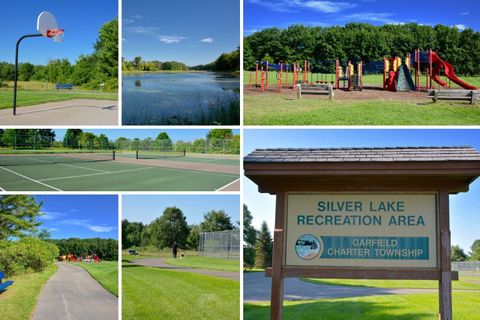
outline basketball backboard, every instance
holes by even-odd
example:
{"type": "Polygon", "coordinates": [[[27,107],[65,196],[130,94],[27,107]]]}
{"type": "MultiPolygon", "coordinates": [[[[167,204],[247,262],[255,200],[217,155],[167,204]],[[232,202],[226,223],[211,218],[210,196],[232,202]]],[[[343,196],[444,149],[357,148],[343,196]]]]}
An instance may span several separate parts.
{"type": "Polygon", "coordinates": [[[48,31],[53,29],[57,29],[58,27],[57,22],[53,14],[47,11],[42,11],[39,15],[37,19],[37,28],[38,32],[45,36],[48,36],[48,31]]]}

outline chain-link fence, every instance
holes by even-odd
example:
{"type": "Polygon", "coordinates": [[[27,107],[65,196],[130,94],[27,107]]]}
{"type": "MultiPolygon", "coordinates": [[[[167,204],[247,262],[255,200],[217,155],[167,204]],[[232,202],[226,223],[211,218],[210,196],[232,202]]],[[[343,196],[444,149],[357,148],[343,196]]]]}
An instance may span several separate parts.
{"type": "Polygon", "coordinates": [[[125,139],[119,138],[114,142],[109,140],[107,136],[102,134],[97,136],[92,134],[84,134],[80,137],[70,139],[64,138],[62,141],[56,140],[51,134],[38,132],[33,134],[4,134],[0,140],[0,147],[4,148],[17,150],[24,149],[32,150],[49,149],[67,149],[108,150],[115,149],[119,151],[132,152],[139,150],[155,152],[178,151],[186,151],[187,153],[208,154],[217,154],[234,155],[239,156],[240,152],[240,139],[199,139],[192,141],[173,141],[169,139],[164,139],[154,140],[149,138],[143,139],[125,139]]]}
{"type": "Polygon", "coordinates": [[[451,263],[451,267],[453,271],[457,271],[463,274],[480,275],[480,261],[465,261],[463,262],[453,262],[451,263]]]}
{"type": "Polygon", "coordinates": [[[240,234],[239,230],[229,230],[225,231],[209,232],[204,232],[200,233],[199,250],[199,255],[207,257],[212,257],[228,259],[240,259],[240,234]]]}

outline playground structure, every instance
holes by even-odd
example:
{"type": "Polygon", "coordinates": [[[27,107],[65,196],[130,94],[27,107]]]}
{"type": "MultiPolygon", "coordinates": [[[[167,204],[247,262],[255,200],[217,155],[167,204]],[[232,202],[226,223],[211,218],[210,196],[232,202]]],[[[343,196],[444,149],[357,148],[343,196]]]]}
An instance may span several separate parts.
{"type": "Polygon", "coordinates": [[[97,263],[102,261],[101,260],[96,254],[91,255],[81,256],[78,257],[73,254],[70,254],[66,255],[62,255],[58,257],[58,261],[63,262],[93,262],[97,263]]]}
{"type": "Polygon", "coordinates": [[[339,59],[335,60],[335,73],[321,73],[320,70],[328,69],[330,61],[304,61],[302,65],[298,63],[288,64],[274,64],[267,62],[257,62],[254,72],[250,72],[249,86],[253,90],[258,90],[262,92],[282,92],[286,89],[296,92],[301,87],[303,93],[315,93],[328,94],[329,88],[348,91],[363,90],[363,75],[368,73],[377,74],[383,72],[383,90],[395,92],[422,91],[427,92],[432,89],[445,88],[450,89],[451,82],[466,90],[479,90],[476,87],[467,83],[456,76],[454,67],[449,63],[441,58],[436,52],[430,49],[425,51],[417,49],[412,53],[408,53],[403,59],[397,56],[393,57],[386,57],[381,61],[375,61],[365,64],[361,61],[355,64],[350,61],[346,64],[342,65],[339,59]],[[270,71],[277,71],[276,81],[272,81],[270,71]]]}
{"type": "MultiPolygon", "coordinates": [[[[327,73],[316,72],[312,66],[312,62],[305,60],[302,64],[298,63],[288,64],[284,63],[274,64],[267,62],[256,62],[255,71],[251,71],[249,77],[249,85],[253,90],[258,89],[262,92],[269,91],[282,93],[286,89],[296,91],[297,84],[308,85],[310,89],[316,85],[326,88],[330,85],[335,89],[350,90],[362,90],[363,83],[362,76],[362,62],[355,64],[350,61],[343,67],[339,60],[335,60],[335,72],[327,73]],[[270,72],[276,70],[276,81],[272,82],[270,72]]],[[[329,61],[314,62],[316,63],[324,63],[329,61]]]]}

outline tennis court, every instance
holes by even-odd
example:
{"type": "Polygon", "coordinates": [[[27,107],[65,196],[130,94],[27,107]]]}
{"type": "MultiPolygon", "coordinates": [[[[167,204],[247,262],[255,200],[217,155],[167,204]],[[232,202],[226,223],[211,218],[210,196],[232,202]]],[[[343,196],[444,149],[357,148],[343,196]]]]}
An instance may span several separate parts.
{"type": "Polygon", "coordinates": [[[33,151],[0,152],[0,191],[7,191],[219,191],[223,190],[230,191],[239,190],[239,161],[232,158],[225,158],[189,156],[178,154],[160,154],[152,152],[147,154],[125,153],[116,153],[112,151],[64,151],[34,152],[33,151]]]}

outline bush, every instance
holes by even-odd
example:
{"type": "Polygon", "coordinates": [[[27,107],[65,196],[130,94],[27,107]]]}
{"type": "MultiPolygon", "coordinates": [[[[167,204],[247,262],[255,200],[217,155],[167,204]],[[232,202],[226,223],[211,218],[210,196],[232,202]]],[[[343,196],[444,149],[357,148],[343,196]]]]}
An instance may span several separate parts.
{"type": "Polygon", "coordinates": [[[36,238],[25,238],[16,242],[0,241],[0,270],[5,272],[8,276],[30,272],[36,272],[43,271],[46,267],[52,263],[59,253],[58,247],[55,245],[36,238]]]}

